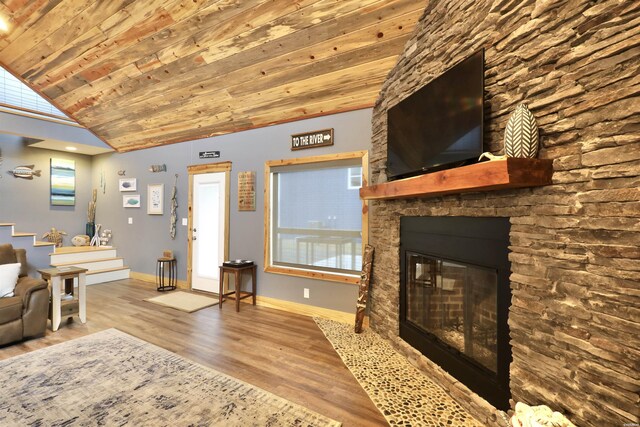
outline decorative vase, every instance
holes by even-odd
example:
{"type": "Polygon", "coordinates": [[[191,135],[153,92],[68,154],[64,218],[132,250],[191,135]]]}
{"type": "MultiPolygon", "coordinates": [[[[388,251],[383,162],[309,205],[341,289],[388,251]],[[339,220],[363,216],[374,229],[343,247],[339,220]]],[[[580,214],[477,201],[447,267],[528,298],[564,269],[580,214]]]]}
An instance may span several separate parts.
{"type": "Polygon", "coordinates": [[[95,223],[93,222],[87,222],[86,225],[85,230],[85,234],[89,236],[90,239],[93,238],[93,237],[95,233],[95,223]]]}
{"type": "Polygon", "coordinates": [[[537,124],[535,118],[528,108],[526,104],[519,104],[509,119],[505,130],[504,145],[505,154],[509,157],[535,158],[537,154],[539,143],[537,124]]]}

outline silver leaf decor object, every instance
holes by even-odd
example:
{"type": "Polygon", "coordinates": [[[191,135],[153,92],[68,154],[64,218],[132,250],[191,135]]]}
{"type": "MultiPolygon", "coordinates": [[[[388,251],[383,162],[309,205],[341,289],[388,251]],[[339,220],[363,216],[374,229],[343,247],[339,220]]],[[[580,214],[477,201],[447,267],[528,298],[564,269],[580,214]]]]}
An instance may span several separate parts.
{"type": "Polygon", "coordinates": [[[505,153],[508,157],[535,158],[539,147],[538,130],[537,124],[535,118],[528,108],[526,104],[519,104],[509,119],[505,130],[504,145],[505,153]]]}

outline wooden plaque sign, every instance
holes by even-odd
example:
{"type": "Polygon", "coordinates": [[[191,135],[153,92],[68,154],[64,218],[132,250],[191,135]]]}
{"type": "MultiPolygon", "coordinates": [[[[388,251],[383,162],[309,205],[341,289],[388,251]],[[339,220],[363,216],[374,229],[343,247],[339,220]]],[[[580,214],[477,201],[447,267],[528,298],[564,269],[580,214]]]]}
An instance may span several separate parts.
{"type": "Polygon", "coordinates": [[[253,171],[238,172],[238,211],[256,211],[256,199],[255,192],[256,172],[253,171]]]}
{"type": "Polygon", "coordinates": [[[291,150],[296,150],[333,145],[333,129],[327,129],[305,133],[291,135],[291,150]]]}

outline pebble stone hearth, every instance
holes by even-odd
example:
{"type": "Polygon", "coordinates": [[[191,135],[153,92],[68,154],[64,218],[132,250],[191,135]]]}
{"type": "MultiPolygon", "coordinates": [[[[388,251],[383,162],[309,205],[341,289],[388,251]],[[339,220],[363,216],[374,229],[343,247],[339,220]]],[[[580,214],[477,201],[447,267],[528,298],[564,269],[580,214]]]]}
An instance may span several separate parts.
{"type": "Polygon", "coordinates": [[[408,362],[406,358],[395,351],[391,345],[368,328],[361,334],[355,334],[351,325],[315,317],[316,322],[354,376],[384,416],[391,426],[422,426],[437,427],[450,426],[483,427],[441,388],[408,362]]]}

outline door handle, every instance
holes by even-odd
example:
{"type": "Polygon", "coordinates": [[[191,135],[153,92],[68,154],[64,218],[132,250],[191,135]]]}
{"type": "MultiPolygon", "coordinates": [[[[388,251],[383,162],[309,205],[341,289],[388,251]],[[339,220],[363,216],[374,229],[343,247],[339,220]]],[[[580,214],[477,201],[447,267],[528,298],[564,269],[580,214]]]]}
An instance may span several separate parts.
{"type": "Polygon", "coordinates": [[[192,239],[193,241],[197,240],[197,237],[195,236],[194,235],[192,239]]]}
{"type": "Polygon", "coordinates": [[[193,232],[195,233],[197,231],[196,228],[193,228],[193,232]]]}

